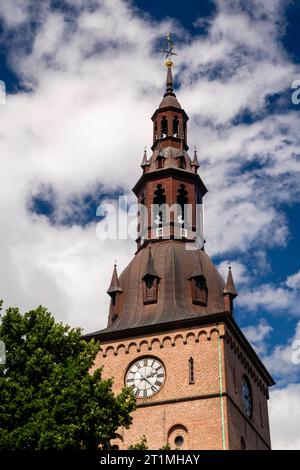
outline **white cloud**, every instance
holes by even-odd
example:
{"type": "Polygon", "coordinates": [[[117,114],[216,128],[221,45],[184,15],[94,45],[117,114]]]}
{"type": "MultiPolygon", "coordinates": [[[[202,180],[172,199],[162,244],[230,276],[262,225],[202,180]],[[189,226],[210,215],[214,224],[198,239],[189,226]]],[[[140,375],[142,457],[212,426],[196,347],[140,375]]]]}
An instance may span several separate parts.
{"type": "Polygon", "coordinates": [[[300,423],[300,384],[293,383],[295,384],[290,384],[284,388],[275,390],[270,392],[269,410],[270,420],[270,426],[272,442],[272,448],[275,450],[299,450],[300,448],[299,421],[300,423]]]}
{"type": "Polygon", "coordinates": [[[286,284],[289,288],[294,289],[300,289],[300,269],[298,272],[288,277],[286,281],[286,284]]]}
{"type": "Polygon", "coordinates": [[[294,358],[295,349],[293,348],[293,344],[295,340],[300,341],[300,320],[296,326],[294,334],[292,338],[289,338],[285,344],[276,345],[269,355],[265,356],[263,360],[269,371],[277,377],[278,377],[278,382],[285,384],[292,381],[295,381],[300,378],[300,364],[295,363],[294,358]]]}
{"type": "Polygon", "coordinates": [[[0,15],[8,26],[11,27],[17,26],[24,22],[28,17],[28,11],[29,3],[23,0],[2,0],[0,4],[0,15]]]}
{"type": "Polygon", "coordinates": [[[273,330],[272,326],[265,320],[261,319],[257,326],[248,326],[242,329],[243,332],[248,340],[252,345],[258,354],[261,354],[265,352],[267,347],[266,343],[266,339],[270,334],[273,330]]]}
{"type": "Polygon", "coordinates": [[[300,311],[299,304],[300,298],[298,289],[300,277],[298,272],[289,276],[288,276],[286,280],[282,281],[281,285],[277,285],[269,283],[267,284],[262,284],[249,289],[245,288],[240,290],[239,297],[237,301],[240,307],[254,312],[263,309],[270,312],[276,312],[281,315],[287,312],[291,315],[300,316],[300,311]]]}

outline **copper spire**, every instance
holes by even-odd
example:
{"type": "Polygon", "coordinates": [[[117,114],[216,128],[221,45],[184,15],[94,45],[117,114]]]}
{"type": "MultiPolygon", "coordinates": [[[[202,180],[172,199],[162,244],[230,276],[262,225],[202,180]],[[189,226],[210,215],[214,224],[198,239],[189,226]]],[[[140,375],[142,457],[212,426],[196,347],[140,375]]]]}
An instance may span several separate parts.
{"type": "Polygon", "coordinates": [[[232,273],[230,265],[228,269],[229,269],[226,283],[225,287],[223,291],[223,294],[228,294],[233,298],[237,297],[238,294],[235,287],[232,274],[232,273]]]}
{"type": "Polygon", "coordinates": [[[172,61],[168,60],[169,61],[166,61],[167,72],[166,85],[166,92],[164,96],[171,95],[173,95],[174,94],[173,89],[173,82],[172,69],[172,65],[173,65],[172,61]]]}
{"type": "Polygon", "coordinates": [[[194,152],[194,157],[191,163],[191,165],[195,167],[196,169],[197,170],[200,166],[197,155],[197,150],[195,147],[194,152]]]}
{"type": "Polygon", "coordinates": [[[142,169],[143,168],[147,166],[151,164],[148,162],[147,155],[147,151],[145,146],[143,158],[141,165],[142,169]]]}
{"type": "Polygon", "coordinates": [[[115,263],[114,266],[111,282],[107,292],[110,296],[112,296],[118,292],[122,292],[123,291],[119,283],[119,281],[117,271],[117,267],[115,263]]]}

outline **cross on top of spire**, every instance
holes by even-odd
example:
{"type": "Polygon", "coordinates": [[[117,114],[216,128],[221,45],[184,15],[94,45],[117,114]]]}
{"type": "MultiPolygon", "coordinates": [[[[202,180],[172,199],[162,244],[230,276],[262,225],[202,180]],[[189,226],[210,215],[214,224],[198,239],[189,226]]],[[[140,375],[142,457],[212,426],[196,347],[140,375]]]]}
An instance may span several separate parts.
{"type": "Polygon", "coordinates": [[[173,64],[171,60],[171,58],[173,55],[177,55],[177,53],[173,52],[174,47],[175,47],[170,35],[169,31],[166,36],[167,44],[165,48],[166,49],[161,49],[161,53],[162,51],[165,55],[166,53],[165,59],[167,59],[165,63],[167,67],[171,67],[173,64]]]}

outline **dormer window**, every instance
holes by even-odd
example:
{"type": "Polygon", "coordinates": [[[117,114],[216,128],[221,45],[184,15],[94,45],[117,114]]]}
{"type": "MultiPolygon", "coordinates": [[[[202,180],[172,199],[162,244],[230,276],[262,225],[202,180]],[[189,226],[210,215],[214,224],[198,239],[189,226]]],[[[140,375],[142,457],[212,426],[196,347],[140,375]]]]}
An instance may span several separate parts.
{"type": "Polygon", "coordinates": [[[185,169],[186,167],[186,163],[184,155],[182,155],[178,157],[178,167],[181,169],[185,169]]]}
{"type": "Polygon", "coordinates": [[[207,301],[208,291],[205,277],[202,275],[198,275],[200,276],[196,276],[191,279],[192,289],[192,300],[194,304],[202,305],[205,306],[207,305],[207,301]]]}
{"type": "Polygon", "coordinates": [[[166,116],[163,116],[161,122],[161,138],[166,138],[168,134],[168,122],[166,116]]]}
{"type": "Polygon", "coordinates": [[[162,154],[159,154],[157,157],[156,162],[157,160],[157,169],[159,169],[164,168],[164,164],[165,158],[162,154]]]}
{"type": "Polygon", "coordinates": [[[154,276],[148,275],[146,275],[143,280],[144,284],[144,304],[157,302],[157,290],[158,278],[154,276]]]}
{"type": "Polygon", "coordinates": [[[159,277],[156,272],[154,268],[154,261],[152,257],[151,250],[151,245],[149,248],[147,261],[146,263],[145,272],[142,278],[143,286],[143,303],[146,304],[158,302],[157,301],[159,277]]]}

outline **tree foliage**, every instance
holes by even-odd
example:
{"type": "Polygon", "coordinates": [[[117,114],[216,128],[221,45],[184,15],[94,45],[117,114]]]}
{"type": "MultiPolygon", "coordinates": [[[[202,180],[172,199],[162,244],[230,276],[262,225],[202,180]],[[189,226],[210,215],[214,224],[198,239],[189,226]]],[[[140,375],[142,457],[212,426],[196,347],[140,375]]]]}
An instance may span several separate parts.
{"type": "Polygon", "coordinates": [[[145,435],[144,434],[141,438],[140,442],[137,443],[129,446],[128,449],[129,450],[148,450],[149,448],[147,443],[147,439],[145,435]]]}
{"type": "Polygon", "coordinates": [[[100,368],[90,373],[99,345],[93,341],[88,343],[81,338],[81,331],[56,322],[51,314],[43,306],[22,315],[17,308],[10,308],[1,316],[0,335],[6,346],[6,365],[0,365],[0,449],[87,449],[108,448],[110,440],[114,438],[118,426],[130,427],[131,419],[130,413],[135,409],[135,400],[130,390],[125,388],[117,397],[112,391],[112,380],[102,380],[100,368]]]}

